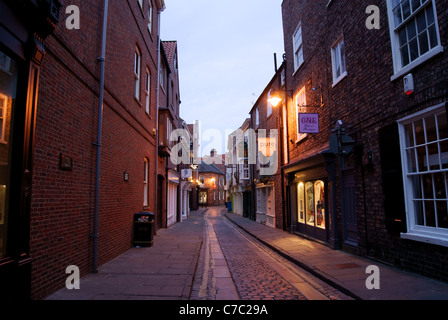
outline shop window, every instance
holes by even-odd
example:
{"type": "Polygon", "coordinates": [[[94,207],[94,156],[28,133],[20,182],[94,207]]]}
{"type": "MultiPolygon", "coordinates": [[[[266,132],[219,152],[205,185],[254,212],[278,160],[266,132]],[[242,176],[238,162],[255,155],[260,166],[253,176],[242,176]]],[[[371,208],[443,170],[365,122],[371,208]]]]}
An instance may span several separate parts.
{"type": "Polygon", "coordinates": [[[307,224],[307,225],[320,228],[325,230],[325,195],[324,191],[325,187],[325,183],[321,180],[316,181],[298,182],[297,193],[298,191],[297,198],[298,202],[297,203],[298,213],[297,219],[299,223],[307,224]]]}
{"type": "Polygon", "coordinates": [[[14,106],[16,98],[17,81],[18,71],[16,62],[0,50],[0,258],[6,256],[7,252],[8,209],[9,205],[10,185],[11,156],[13,136],[13,122],[14,106]]]}

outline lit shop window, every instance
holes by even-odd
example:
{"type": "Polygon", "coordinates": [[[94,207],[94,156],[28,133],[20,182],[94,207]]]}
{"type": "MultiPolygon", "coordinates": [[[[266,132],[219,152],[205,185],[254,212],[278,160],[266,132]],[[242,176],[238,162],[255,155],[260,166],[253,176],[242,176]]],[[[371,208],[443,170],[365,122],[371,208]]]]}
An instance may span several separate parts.
{"type": "Polygon", "coordinates": [[[300,182],[299,181],[297,190],[298,194],[297,196],[298,202],[297,201],[298,209],[298,222],[301,223],[320,228],[325,229],[325,193],[324,195],[325,183],[321,180],[316,181],[300,182]]]}

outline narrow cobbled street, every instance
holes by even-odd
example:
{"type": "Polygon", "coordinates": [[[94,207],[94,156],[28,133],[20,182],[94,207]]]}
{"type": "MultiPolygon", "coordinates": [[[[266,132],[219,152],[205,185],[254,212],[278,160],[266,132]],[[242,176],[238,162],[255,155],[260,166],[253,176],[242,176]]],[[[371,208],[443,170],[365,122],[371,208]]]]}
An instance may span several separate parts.
{"type": "Polygon", "coordinates": [[[211,207],[204,214],[205,223],[204,240],[199,261],[192,292],[191,300],[213,300],[230,299],[253,300],[304,300],[351,299],[295,266],[258,242],[227,219],[220,208],[211,207]]]}

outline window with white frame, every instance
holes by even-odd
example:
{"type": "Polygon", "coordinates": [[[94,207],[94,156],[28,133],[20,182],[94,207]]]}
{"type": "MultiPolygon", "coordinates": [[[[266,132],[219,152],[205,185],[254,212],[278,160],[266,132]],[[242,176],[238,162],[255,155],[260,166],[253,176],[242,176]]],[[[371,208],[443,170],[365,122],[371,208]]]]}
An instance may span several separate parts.
{"type": "Polygon", "coordinates": [[[395,75],[391,78],[393,79],[406,73],[416,66],[420,64],[443,50],[441,45],[435,4],[435,0],[387,0],[388,7],[389,21],[394,69],[395,75]]]}
{"type": "Polygon", "coordinates": [[[301,21],[300,21],[294,32],[293,37],[293,47],[294,53],[293,51],[294,57],[294,73],[299,68],[304,61],[303,51],[302,32],[302,28],[301,21]]]}
{"type": "Polygon", "coordinates": [[[145,158],[144,161],[144,171],[143,190],[143,206],[148,206],[149,185],[149,162],[148,158],[145,158]]]}
{"type": "Polygon", "coordinates": [[[345,53],[344,42],[343,38],[340,38],[332,48],[331,51],[332,60],[333,80],[333,86],[334,86],[343,78],[347,75],[346,68],[345,57],[345,53]]]}
{"type": "Polygon", "coordinates": [[[268,97],[267,101],[268,99],[267,106],[267,117],[269,117],[272,113],[272,105],[269,101],[271,98],[271,89],[268,93],[268,97]]]}
{"type": "Polygon", "coordinates": [[[147,27],[150,34],[152,34],[152,30],[153,20],[152,15],[153,17],[153,12],[151,0],[149,0],[148,3],[148,23],[147,27]]]}
{"type": "Polygon", "coordinates": [[[136,47],[134,63],[134,74],[135,84],[134,89],[135,87],[134,93],[134,97],[138,100],[140,100],[140,72],[141,60],[141,56],[139,51],[136,47]]]}
{"type": "Polygon", "coordinates": [[[256,127],[259,126],[259,111],[258,106],[255,111],[255,125],[256,127]]]}
{"type": "Polygon", "coordinates": [[[146,97],[146,104],[145,102],[146,108],[146,113],[149,114],[150,112],[150,72],[148,68],[146,70],[145,93],[146,97]]]}
{"type": "Polygon", "coordinates": [[[295,97],[296,109],[296,116],[297,134],[297,138],[296,142],[298,142],[306,138],[307,137],[307,133],[300,133],[299,130],[299,113],[304,112],[304,108],[306,105],[306,93],[305,86],[300,90],[295,97]]]}
{"type": "Polygon", "coordinates": [[[446,108],[444,104],[423,111],[407,117],[399,121],[404,186],[408,227],[407,233],[401,235],[405,238],[448,246],[448,130],[446,108]]]}

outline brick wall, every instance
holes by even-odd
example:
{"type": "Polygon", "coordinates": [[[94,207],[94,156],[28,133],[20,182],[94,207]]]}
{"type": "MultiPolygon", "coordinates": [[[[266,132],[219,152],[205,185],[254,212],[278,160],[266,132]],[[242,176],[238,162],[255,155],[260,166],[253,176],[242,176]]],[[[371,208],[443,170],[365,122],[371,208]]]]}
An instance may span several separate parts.
{"type": "MultiPolygon", "coordinates": [[[[93,230],[96,151],[95,147],[98,115],[99,65],[97,58],[100,54],[103,8],[101,2],[76,1],[63,1],[62,13],[68,4],[78,5],[81,17],[81,30],[68,30],[62,22],[46,42],[47,55],[42,68],[36,125],[33,176],[33,195],[31,217],[31,256],[33,260],[32,281],[33,298],[42,298],[65,285],[65,268],[70,265],[78,265],[83,275],[91,271],[93,250],[91,234],[93,230]],[[59,168],[60,153],[74,160],[72,171],[64,171],[59,168]]],[[[153,130],[156,126],[156,101],[155,86],[157,79],[157,39],[151,36],[147,30],[147,16],[140,11],[137,1],[109,2],[103,118],[99,214],[98,263],[99,267],[132,246],[132,215],[143,210],[154,210],[155,163],[156,154],[153,130]],[[140,48],[142,57],[140,102],[134,98],[134,54],[136,45],[140,48]],[[145,156],[150,160],[149,189],[149,207],[143,208],[143,166],[145,156]],[[149,116],[145,111],[144,98],[144,84],[145,66],[151,70],[151,107],[149,116]],[[127,182],[124,178],[125,171],[130,176],[127,182]]],[[[157,21],[157,13],[154,9],[153,21],[157,21]]]]}
{"type": "MultiPolygon", "coordinates": [[[[371,1],[380,8],[380,29],[367,30],[365,23],[368,16],[365,12],[367,4],[363,1],[333,1],[327,7],[327,1],[283,1],[284,42],[286,54],[288,87],[296,93],[305,85],[307,104],[318,102],[319,98],[310,88],[322,86],[324,108],[306,108],[306,112],[319,112],[321,133],[310,135],[303,141],[295,144],[296,126],[295,111],[289,107],[290,116],[288,121],[290,144],[289,163],[295,163],[328,149],[330,136],[337,120],[342,120],[347,133],[356,140],[355,150],[345,161],[345,168],[353,168],[355,176],[355,191],[358,234],[358,245],[355,250],[359,253],[374,256],[384,261],[447,280],[447,264],[448,248],[401,239],[399,235],[387,229],[384,202],[385,197],[382,184],[381,158],[388,156],[380,153],[379,131],[403,117],[428,107],[447,101],[448,97],[447,85],[448,75],[446,68],[448,57],[446,53],[448,37],[447,32],[448,0],[436,1],[440,38],[445,51],[412,70],[415,84],[415,93],[411,96],[404,95],[402,76],[392,82],[390,77],[394,74],[386,1],[371,1]],[[333,87],[331,48],[342,35],[344,40],[347,76],[333,87]],[[294,75],[292,36],[299,21],[302,21],[304,63],[294,75]],[[366,165],[364,161],[369,150],[373,155],[373,165],[366,165]]],[[[340,230],[342,230],[339,191],[339,175],[336,173],[336,210],[340,230]]]]}

